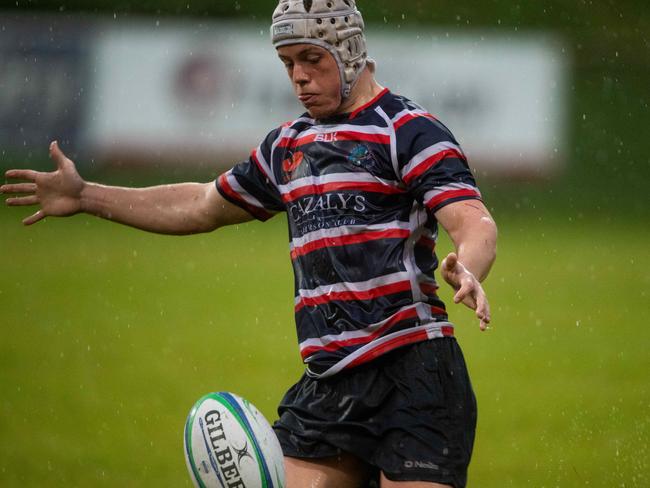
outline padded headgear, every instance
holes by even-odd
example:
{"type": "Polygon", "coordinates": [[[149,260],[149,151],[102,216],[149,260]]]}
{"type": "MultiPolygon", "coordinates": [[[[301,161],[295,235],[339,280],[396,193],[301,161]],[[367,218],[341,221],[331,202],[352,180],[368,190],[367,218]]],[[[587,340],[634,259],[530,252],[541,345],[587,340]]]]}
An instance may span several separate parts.
{"type": "Polygon", "coordinates": [[[313,44],[328,50],[334,57],[340,71],[342,100],[348,99],[352,89],[366,65],[367,57],[363,18],[357,8],[354,0],[281,0],[274,12],[271,30],[272,43],[275,48],[285,45],[303,43],[313,44]]]}

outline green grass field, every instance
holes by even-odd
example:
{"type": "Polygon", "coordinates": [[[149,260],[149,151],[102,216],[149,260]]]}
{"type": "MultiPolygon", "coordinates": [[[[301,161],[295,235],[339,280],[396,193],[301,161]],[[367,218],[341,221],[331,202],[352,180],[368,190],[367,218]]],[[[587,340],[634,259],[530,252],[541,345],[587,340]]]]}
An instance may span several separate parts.
{"type": "MultiPolygon", "coordinates": [[[[0,209],[0,487],[113,487],[190,486],[183,459],[182,428],[191,404],[207,391],[234,390],[257,404],[271,421],[275,418],[275,405],[301,372],[292,316],[292,285],[285,223],[280,217],[266,224],[253,223],[206,235],[180,238],[151,235],[83,216],[63,220],[51,219],[30,229],[19,225],[25,209],[0,209]]],[[[491,331],[481,334],[470,313],[452,306],[451,313],[470,368],[479,402],[479,431],[469,480],[472,487],[649,487],[650,391],[650,331],[646,323],[650,300],[650,230],[646,223],[607,223],[597,220],[528,217],[501,219],[498,261],[486,285],[492,303],[494,324],[491,331]]],[[[449,241],[442,241],[440,252],[449,250],[449,241]]]]}

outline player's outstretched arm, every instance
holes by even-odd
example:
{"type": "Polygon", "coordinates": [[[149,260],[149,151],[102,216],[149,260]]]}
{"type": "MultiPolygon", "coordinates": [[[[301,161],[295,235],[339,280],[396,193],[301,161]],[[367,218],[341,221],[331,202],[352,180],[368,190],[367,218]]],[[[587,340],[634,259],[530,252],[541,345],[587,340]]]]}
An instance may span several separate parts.
{"type": "Polygon", "coordinates": [[[0,193],[20,195],[5,200],[9,206],[40,206],[36,212],[22,221],[26,225],[31,225],[48,216],[68,216],[83,212],[151,232],[180,235],[212,231],[221,226],[243,222],[253,219],[248,213],[221,197],[213,183],[185,183],[142,188],[130,188],[106,186],[84,181],[79,175],[73,162],[64,155],[57,143],[50,144],[50,156],[56,164],[56,170],[52,172],[39,172],[31,170],[8,170],[5,175],[8,179],[19,179],[27,182],[7,184],[0,187],[0,193]]]}
{"type": "Polygon", "coordinates": [[[464,304],[475,311],[480,321],[480,330],[486,330],[491,319],[489,303],[481,283],[487,276],[496,256],[496,248],[497,230],[496,225],[489,212],[482,202],[475,200],[466,200],[447,205],[436,212],[435,216],[451,238],[456,248],[456,253],[451,253],[442,261],[441,268],[442,277],[455,289],[454,302],[464,304]]]}

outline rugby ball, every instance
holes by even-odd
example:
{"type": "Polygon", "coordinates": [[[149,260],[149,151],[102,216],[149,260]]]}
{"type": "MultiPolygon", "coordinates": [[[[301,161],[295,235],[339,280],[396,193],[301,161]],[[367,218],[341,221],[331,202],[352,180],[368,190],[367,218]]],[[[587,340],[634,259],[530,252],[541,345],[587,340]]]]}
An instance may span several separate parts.
{"type": "Polygon", "coordinates": [[[283,456],[279,442],[267,420],[251,403],[235,394],[227,392],[209,393],[197,401],[189,413],[184,429],[184,447],[186,464],[191,478],[196,487],[205,488],[283,488],[285,483],[283,456]]]}

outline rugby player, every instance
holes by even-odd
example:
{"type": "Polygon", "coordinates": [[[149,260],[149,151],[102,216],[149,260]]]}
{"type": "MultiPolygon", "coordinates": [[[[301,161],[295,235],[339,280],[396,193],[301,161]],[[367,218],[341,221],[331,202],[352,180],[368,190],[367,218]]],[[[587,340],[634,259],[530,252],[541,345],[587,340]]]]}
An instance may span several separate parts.
{"type": "Polygon", "coordinates": [[[375,63],[367,56],[363,20],[353,0],[281,0],[273,15],[272,41],[306,114],[271,131],[248,158],[210,183],[186,183],[144,188],[110,187],[84,181],[55,141],[49,151],[58,168],[50,173],[11,169],[5,176],[27,182],[2,185],[1,192],[23,195],[7,199],[8,205],[40,205],[38,210],[23,221],[28,226],[48,216],[67,216],[83,212],[152,232],[168,234],[193,234],[286,212],[290,231],[290,254],[295,274],[295,312],[300,353],[307,367],[304,376],[284,395],[274,427],[284,451],[288,487],[354,487],[377,483],[382,487],[464,487],[474,440],[477,407],[464,360],[433,275],[438,266],[435,248],[439,223],[457,248],[440,263],[440,275],[455,290],[454,301],[474,309],[482,331],[490,322],[489,304],[481,284],[496,257],[496,226],[484,204],[461,147],[447,128],[435,117],[410,100],[379,85],[374,77],[375,63]]]}

